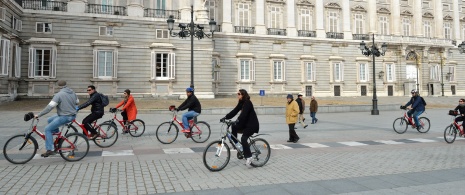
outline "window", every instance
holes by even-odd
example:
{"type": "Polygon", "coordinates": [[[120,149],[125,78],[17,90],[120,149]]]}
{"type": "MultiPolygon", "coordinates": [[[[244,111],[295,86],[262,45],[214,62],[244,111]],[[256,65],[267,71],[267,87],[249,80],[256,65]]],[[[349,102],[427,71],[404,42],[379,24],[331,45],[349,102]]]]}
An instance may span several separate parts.
{"type": "Polygon", "coordinates": [[[388,35],[389,33],[389,21],[387,16],[381,16],[379,18],[379,22],[380,28],[379,30],[382,35],[388,35]]]}
{"type": "Polygon", "coordinates": [[[4,21],[6,18],[6,9],[2,7],[0,7],[0,21],[4,21]]]}
{"type": "Polygon", "coordinates": [[[175,53],[154,51],[151,55],[152,55],[152,74],[151,78],[153,79],[160,80],[170,80],[175,79],[175,53]]]}
{"type": "Polygon", "coordinates": [[[465,24],[463,24],[462,27],[462,40],[465,40],[465,24]]]}
{"type": "Polygon", "coordinates": [[[160,29],[156,29],[156,39],[168,39],[169,30],[168,32],[168,30],[160,29]]]}
{"type": "Polygon", "coordinates": [[[0,75],[8,75],[9,62],[10,58],[10,40],[2,39],[0,41],[0,75]]]}
{"type": "Polygon", "coordinates": [[[101,11],[104,13],[112,13],[113,11],[113,0],[101,0],[101,11]]]}
{"type": "Polygon", "coordinates": [[[240,59],[240,67],[239,80],[242,81],[254,81],[255,79],[255,63],[250,59],[240,59]]]}
{"type": "Polygon", "coordinates": [[[307,62],[303,63],[305,64],[305,74],[306,72],[305,76],[306,76],[305,80],[308,81],[315,81],[316,79],[316,72],[314,62],[307,62]]]}
{"type": "Polygon", "coordinates": [[[99,36],[113,36],[113,27],[111,26],[100,26],[99,29],[99,36]]]}
{"type": "Polygon", "coordinates": [[[368,81],[369,76],[368,67],[366,63],[360,63],[359,66],[359,78],[360,82],[364,82],[368,81]]]}
{"type": "Polygon", "coordinates": [[[447,39],[452,39],[451,27],[451,23],[447,22],[445,22],[444,25],[444,38],[447,39]]]}
{"type": "Polygon", "coordinates": [[[417,75],[417,69],[415,65],[406,65],[406,79],[412,79],[416,81],[417,75]]]}
{"type": "Polygon", "coordinates": [[[425,21],[423,22],[424,24],[424,37],[430,37],[432,36],[431,32],[432,34],[431,29],[431,22],[429,21],[425,21]]]}
{"type": "Polygon", "coordinates": [[[337,12],[333,11],[331,11],[327,14],[329,14],[329,20],[328,24],[329,32],[338,32],[339,30],[338,26],[339,26],[338,20],[338,16],[337,12]]]}
{"type": "Polygon", "coordinates": [[[12,27],[13,29],[18,31],[22,31],[22,21],[17,18],[13,16],[12,17],[12,27]]]}
{"type": "Polygon", "coordinates": [[[343,66],[341,62],[334,62],[333,65],[333,76],[334,76],[333,80],[337,82],[342,81],[343,81],[343,66]]]}
{"type": "Polygon", "coordinates": [[[238,6],[238,11],[237,24],[238,26],[242,26],[249,27],[250,25],[250,6],[249,4],[239,3],[238,6]]]}
{"type": "Polygon", "coordinates": [[[281,8],[279,7],[271,6],[270,9],[270,26],[268,27],[273,28],[281,29],[281,8]]]}
{"type": "Polygon", "coordinates": [[[440,80],[439,78],[440,66],[438,65],[434,65],[430,67],[430,78],[431,80],[435,80],[439,81],[440,80]]]}
{"type": "Polygon", "coordinates": [[[312,30],[312,20],[311,11],[307,9],[303,9],[301,10],[300,25],[301,25],[300,30],[312,30]]]}
{"type": "Polygon", "coordinates": [[[450,76],[449,77],[449,81],[455,81],[455,66],[449,66],[449,72],[447,72],[451,74],[449,74],[450,76]]]}
{"type": "Polygon", "coordinates": [[[219,68],[219,59],[215,57],[213,58],[212,59],[212,78],[214,82],[215,82],[219,81],[219,77],[220,73],[219,68]]]}
{"type": "Polygon", "coordinates": [[[30,48],[29,49],[29,75],[28,73],[29,78],[55,78],[56,76],[56,59],[57,55],[55,47],[42,47],[34,48],[36,47],[32,47],[30,48]]]}
{"type": "Polygon", "coordinates": [[[20,78],[21,74],[21,48],[20,48],[18,43],[14,43],[13,41],[12,46],[12,61],[13,59],[12,66],[13,64],[12,76],[17,77],[15,78],[20,78]]]}
{"type": "Polygon", "coordinates": [[[364,34],[364,19],[362,14],[355,14],[354,18],[355,18],[354,26],[355,30],[355,34],[364,34]]]}
{"type": "Polygon", "coordinates": [[[410,33],[411,23],[409,18],[403,18],[402,21],[403,32],[403,36],[410,36],[410,33]]]}
{"type": "Polygon", "coordinates": [[[392,82],[395,81],[395,68],[394,64],[386,64],[386,78],[388,82],[392,82]]]}
{"type": "Polygon", "coordinates": [[[52,24],[50,23],[36,23],[36,32],[39,33],[51,33],[52,31],[52,24]]]}
{"type": "Polygon", "coordinates": [[[117,76],[117,71],[116,67],[117,67],[118,52],[114,49],[97,49],[93,51],[94,53],[94,64],[93,77],[96,78],[103,79],[107,79],[116,78],[117,76]]]}
{"type": "Polygon", "coordinates": [[[285,79],[285,72],[284,61],[273,61],[273,81],[284,81],[285,79]]]}
{"type": "Polygon", "coordinates": [[[154,4],[155,8],[155,9],[159,9],[164,10],[166,9],[166,0],[156,0],[154,1],[155,5],[154,4]]]}
{"type": "Polygon", "coordinates": [[[217,19],[216,15],[216,11],[215,0],[206,0],[205,5],[206,9],[207,8],[209,12],[209,19],[217,19]]]}

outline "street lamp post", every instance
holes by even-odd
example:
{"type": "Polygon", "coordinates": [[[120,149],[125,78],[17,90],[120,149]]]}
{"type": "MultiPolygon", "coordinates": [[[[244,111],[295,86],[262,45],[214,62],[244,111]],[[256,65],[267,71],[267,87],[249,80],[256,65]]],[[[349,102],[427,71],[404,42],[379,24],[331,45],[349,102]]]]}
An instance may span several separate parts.
{"type": "Polygon", "coordinates": [[[210,34],[208,34],[203,31],[204,27],[194,23],[194,18],[193,20],[194,12],[193,5],[191,5],[191,21],[188,26],[185,24],[181,24],[181,23],[177,26],[181,29],[178,33],[174,32],[172,32],[175,20],[174,19],[173,15],[170,15],[168,21],[167,19],[168,26],[169,32],[170,30],[170,36],[175,37],[177,36],[183,39],[187,37],[191,37],[191,82],[190,87],[194,89],[194,37],[198,38],[199,40],[205,38],[205,37],[210,38],[212,38],[215,30],[216,30],[216,23],[212,18],[209,23],[210,29],[210,34]]]}
{"type": "Polygon", "coordinates": [[[443,72],[443,68],[444,64],[443,59],[443,53],[441,50],[440,54],[440,58],[441,62],[440,60],[441,66],[441,86],[442,96],[444,96],[444,84],[443,80],[444,82],[443,72]]]}
{"type": "Polygon", "coordinates": [[[379,112],[377,104],[376,84],[375,69],[375,57],[384,56],[387,49],[387,44],[383,43],[381,47],[381,51],[376,47],[375,42],[375,37],[373,33],[372,38],[372,44],[371,48],[368,48],[364,42],[363,40],[360,44],[360,49],[363,55],[368,56],[372,55],[373,61],[373,72],[372,70],[373,78],[373,94],[372,107],[371,114],[374,115],[379,115],[379,112]]]}

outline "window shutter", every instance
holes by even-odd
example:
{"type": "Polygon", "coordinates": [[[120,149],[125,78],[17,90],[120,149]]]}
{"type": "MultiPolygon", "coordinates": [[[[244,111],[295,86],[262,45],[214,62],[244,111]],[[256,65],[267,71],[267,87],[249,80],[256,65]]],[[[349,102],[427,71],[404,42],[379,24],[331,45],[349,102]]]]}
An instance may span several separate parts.
{"type": "Polygon", "coordinates": [[[93,50],[93,78],[98,78],[98,50],[93,50]]]}
{"type": "Polygon", "coordinates": [[[155,52],[152,51],[151,54],[151,79],[155,79],[156,77],[156,68],[155,63],[156,65],[156,59],[155,52]]]}
{"type": "Polygon", "coordinates": [[[168,56],[168,71],[169,79],[175,79],[175,53],[169,53],[168,56]]]}
{"type": "Polygon", "coordinates": [[[17,20],[17,31],[22,31],[22,20],[17,20]]]}
{"type": "Polygon", "coordinates": [[[28,77],[30,78],[34,78],[34,74],[35,70],[34,71],[35,65],[34,67],[35,55],[35,49],[33,48],[29,48],[29,66],[28,77]]]}
{"type": "Polygon", "coordinates": [[[312,66],[311,64],[312,68],[312,76],[311,80],[314,81],[316,81],[316,66],[315,62],[312,62],[312,66]]]}
{"type": "Polygon", "coordinates": [[[5,40],[5,47],[4,45],[5,51],[4,56],[5,62],[4,60],[5,64],[4,63],[5,67],[3,70],[4,70],[4,75],[8,75],[9,74],[10,58],[10,40],[5,40]]]}
{"type": "Polygon", "coordinates": [[[364,65],[365,71],[366,81],[369,81],[370,79],[369,74],[370,76],[369,71],[368,64],[366,64],[364,65]]]}
{"type": "Polygon", "coordinates": [[[255,81],[255,61],[249,61],[251,62],[250,65],[250,79],[251,81],[255,81]]]}
{"type": "Polygon", "coordinates": [[[106,30],[107,30],[106,26],[100,26],[99,29],[99,36],[105,36],[106,34],[106,30]]]}
{"type": "Polygon", "coordinates": [[[118,60],[118,51],[116,50],[114,51],[113,52],[113,59],[114,57],[113,62],[113,78],[117,78],[117,74],[118,60]]]}
{"type": "Polygon", "coordinates": [[[18,47],[17,45],[16,50],[16,57],[14,67],[15,65],[15,71],[14,75],[16,78],[20,78],[21,76],[21,47],[18,47]]]}
{"type": "Polygon", "coordinates": [[[5,15],[6,9],[2,7],[1,9],[0,7],[0,20],[5,20],[6,14],[5,15]]]}
{"type": "Polygon", "coordinates": [[[392,81],[396,81],[396,74],[394,73],[396,73],[395,69],[395,65],[393,63],[391,66],[391,72],[392,70],[391,75],[392,81]]]}
{"type": "Polygon", "coordinates": [[[285,61],[282,61],[282,81],[285,81],[286,79],[286,72],[285,69],[286,71],[285,61]]]}
{"type": "Polygon", "coordinates": [[[51,69],[50,78],[56,78],[56,68],[57,54],[57,50],[58,49],[54,48],[52,50],[52,56],[51,69]]]}
{"type": "Polygon", "coordinates": [[[342,62],[340,64],[340,78],[341,76],[340,81],[344,81],[344,66],[342,62]]]}

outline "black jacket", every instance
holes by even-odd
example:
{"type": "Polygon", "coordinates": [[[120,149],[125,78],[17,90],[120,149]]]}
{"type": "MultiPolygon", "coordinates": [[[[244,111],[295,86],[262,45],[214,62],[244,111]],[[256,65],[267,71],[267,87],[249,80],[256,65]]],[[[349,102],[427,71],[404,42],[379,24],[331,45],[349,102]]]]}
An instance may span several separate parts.
{"type": "Polygon", "coordinates": [[[465,105],[463,106],[459,105],[453,110],[457,111],[457,109],[460,113],[460,116],[463,116],[465,113],[465,105]]]}
{"type": "Polygon", "coordinates": [[[104,114],[104,107],[102,104],[101,98],[99,93],[96,90],[94,93],[90,95],[90,97],[87,102],[84,103],[78,106],[79,111],[80,110],[89,106],[90,105],[92,105],[91,110],[92,113],[95,113],[104,114]]]}
{"type": "Polygon", "coordinates": [[[200,114],[201,112],[201,105],[199,101],[193,93],[190,97],[189,95],[188,97],[178,108],[178,110],[183,110],[188,109],[188,111],[190,111],[192,110],[200,114]]]}
{"type": "Polygon", "coordinates": [[[299,114],[303,114],[304,109],[302,104],[302,100],[299,98],[298,97],[295,101],[298,103],[299,109],[299,114]]]}
{"type": "Polygon", "coordinates": [[[245,131],[254,131],[251,134],[260,132],[259,131],[259,122],[255,111],[252,103],[250,100],[240,101],[239,101],[235,108],[229,113],[225,116],[226,119],[230,119],[234,117],[240,110],[241,112],[237,119],[238,120],[238,124],[237,125],[238,129],[243,129],[245,134],[246,133],[245,131]]]}

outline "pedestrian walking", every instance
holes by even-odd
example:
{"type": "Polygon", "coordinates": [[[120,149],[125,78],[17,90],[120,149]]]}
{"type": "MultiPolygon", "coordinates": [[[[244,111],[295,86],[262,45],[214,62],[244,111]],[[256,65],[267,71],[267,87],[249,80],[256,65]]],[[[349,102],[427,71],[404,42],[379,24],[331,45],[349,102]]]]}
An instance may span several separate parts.
{"type": "Polygon", "coordinates": [[[289,130],[289,140],[288,138],[287,142],[292,142],[296,143],[300,139],[296,132],[294,128],[296,123],[298,119],[299,109],[299,107],[296,101],[294,101],[293,96],[290,94],[287,95],[286,114],[286,123],[288,124],[289,130]]]}
{"type": "Polygon", "coordinates": [[[308,126],[308,125],[304,123],[305,119],[304,115],[303,115],[305,108],[305,102],[303,98],[303,94],[301,93],[299,93],[297,98],[296,101],[297,102],[299,107],[299,111],[298,120],[299,124],[301,124],[304,129],[308,126]]]}
{"type": "Polygon", "coordinates": [[[310,116],[312,119],[311,125],[312,124],[313,124],[317,123],[318,119],[316,117],[316,113],[318,110],[318,104],[314,96],[311,97],[310,110],[310,116]]]}

